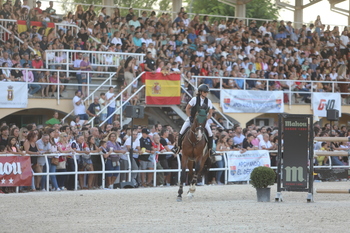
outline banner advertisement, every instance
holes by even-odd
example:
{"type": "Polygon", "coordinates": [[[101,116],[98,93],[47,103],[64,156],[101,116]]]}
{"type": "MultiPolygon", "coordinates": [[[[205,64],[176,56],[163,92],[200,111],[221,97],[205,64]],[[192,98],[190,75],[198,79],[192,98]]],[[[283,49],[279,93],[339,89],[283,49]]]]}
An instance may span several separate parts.
{"type": "Polygon", "coordinates": [[[249,181],[251,173],[255,167],[263,166],[270,167],[270,158],[268,150],[254,150],[243,153],[239,151],[231,151],[226,153],[228,162],[229,171],[228,180],[229,182],[242,181],[249,181]]]}
{"type": "Polygon", "coordinates": [[[32,178],[32,173],[30,156],[10,156],[6,157],[0,157],[0,186],[6,186],[4,187],[15,186],[31,186],[32,178]]]}
{"type": "Polygon", "coordinates": [[[307,174],[308,152],[308,133],[309,127],[307,118],[284,117],[283,132],[283,142],[284,140],[283,147],[283,186],[289,190],[296,190],[308,187],[307,186],[307,174]]]}
{"type": "Polygon", "coordinates": [[[341,97],[340,93],[328,93],[323,92],[319,93],[312,93],[312,103],[314,114],[312,115],[320,117],[326,117],[327,115],[327,110],[330,110],[335,109],[339,111],[339,117],[341,117],[341,97]]]}
{"type": "Polygon", "coordinates": [[[146,104],[151,105],[176,105],[180,104],[180,90],[181,86],[180,79],[180,74],[164,74],[160,72],[158,73],[147,72],[145,75],[146,95],[146,104]]]}
{"type": "Polygon", "coordinates": [[[3,82],[0,86],[0,108],[26,108],[28,103],[28,87],[26,83],[24,82],[3,82]]]}
{"type": "Polygon", "coordinates": [[[227,90],[223,89],[221,92],[221,98],[220,103],[222,107],[224,113],[284,113],[284,91],[261,91],[239,90],[227,90]]]}

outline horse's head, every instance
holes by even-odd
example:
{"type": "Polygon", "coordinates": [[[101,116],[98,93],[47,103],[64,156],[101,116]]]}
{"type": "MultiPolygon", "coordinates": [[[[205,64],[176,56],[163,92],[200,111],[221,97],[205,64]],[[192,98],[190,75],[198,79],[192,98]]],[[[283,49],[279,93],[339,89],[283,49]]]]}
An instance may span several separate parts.
{"type": "Polygon", "coordinates": [[[196,127],[194,131],[195,133],[196,138],[198,141],[202,140],[203,134],[204,134],[204,130],[207,118],[207,113],[205,109],[199,109],[196,115],[195,120],[195,127],[196,127]]]}

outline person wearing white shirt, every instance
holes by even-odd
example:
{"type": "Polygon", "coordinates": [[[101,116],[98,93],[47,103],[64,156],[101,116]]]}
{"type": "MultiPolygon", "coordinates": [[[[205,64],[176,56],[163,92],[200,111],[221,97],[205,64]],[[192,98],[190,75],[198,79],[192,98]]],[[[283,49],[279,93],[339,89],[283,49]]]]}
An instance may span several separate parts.
{"type": "Polygon", "coordinates": [[[340,36],[339,40],[340,46],[339,44],[340,51],[342,55],[342,56],[346,54],[347,49],[347,45],[348,45],[350,40],[349,39],[348,34],[347,36],[348,32],[347,31],[343,31],[342,35],[340,36]]]}
{"type": "Polygon", "coordinates": [[[234,145],[238,145],[242,146],[242,143],[245,137],[242,133],[242,128],[239,126],[238,125],[234,131],[235,131],[235,136],[233,137],[234,143],[234,145]]]}
{"type": "Polygon", "coordinates": [[[84,104],[84,96],[82,94],[81,90],[77,90],[73,99],[74,114],[77,116],[79,116],[81,120],[88,120],[88,116],[86,112],[86,108],[84,104]]]}
{"type": "Polygon", "coordinates": [[[269,136],[266,132],[264,135],[263,133],[263,141],[262,139],[259,143],[259,150],[270,150],[272,147],[272,145],[270,141],[269,140],[269,136]]]}
{"type": "MultiPolygon", "coordinates": [[[[82,61],[82,53],[79,52],[77,55],[77,57],[75,61],[74,59],[73,68],[74,70],[78,70],[80,71],[80,65],[82,61]]],[[[81,72],[77,72],[76,73],[76,77],[78,84],[82,84],[83,81],[82,78],[81,72]]],[[[82,90],[82,86],[79,86],[79,90],[82,90]]]]}
{"type": "Polygon", "coordinates": [[[114,36],[113,34],[114,37],[111,42],[113,44],[117,45],[118,44],[123,45],[122,40],[120,38],[120,33],[118,31],[114,32],[114,36]]]}
{"type": "Polygon", "coordinates": [[[105,94],[106,96],[106,101],[108,101],[107,113],[107,117],[108,119],[107,124],[112,124],[113,120],[114,122],[114,117],[110,115],[114,114],[114,113],[116,109],[116,102],[114,98],[117,95],[114,92],[114,87],[109,87],[109,91],[105,94]]]}

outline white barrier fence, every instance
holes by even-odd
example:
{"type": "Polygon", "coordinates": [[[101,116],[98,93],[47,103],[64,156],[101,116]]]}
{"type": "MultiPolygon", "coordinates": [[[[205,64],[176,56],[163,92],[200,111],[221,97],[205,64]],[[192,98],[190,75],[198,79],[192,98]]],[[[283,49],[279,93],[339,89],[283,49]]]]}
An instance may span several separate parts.
{"type": "Polygon", "coordinates": [[[144,58],[145,54],[133,53],[108,52],[99,51],[79,50],[45,50],[46,54],[46,64],[45,62],[47,68],[51,66],[60,65],[66,65],[68,70],[68,66],[73,66],[74,62],[77,58],[78,53],[85,54],[89,56],[89,60],[92,67],[103,67],[107,68],[111,67],[118,68],[122,60],[126,61],[128,57],[134,57],[136,60],[136,65],[143,63],[144,58]]]}
{"type": "MultiPolygon", "coordinates": [[[[87,174],[102,174],[102,188],[105,188],[105,182],[106,174],[117,173],[119,174],[122,173],[128,174],[128,182],[131,182],[131,173],[153,173],[153,186],[156,187],[156,177],[157,173],[162,173],[166,172],[177,173],[178,178],[178,182],[180,182],[181,172],[181,160],[180,156],[175,156],[175,157],[179,166],[175,169],[156,169],[157,165],[154,157],[153,162],[154,165],[153,170],[132,170],[132,163],[128,152],[127,155],[127,160],[128,164],[126,170],[105,170],[105,160],[102,153],[90,153],[91,156],[100,156],[102,167],[102,171],[78,171],[78,165],[77,156],[82,155],[77,153],[70,154],[56,153],[58,154],[53,153],[49,154],[45,154],[31,155],[32,156],[45,156],[45,163],[49,164],[48,157],[59,156],[68,156],[73,157],[75,171],[58,172],[50,173],[48,167],[46,167],[46,172],[38,173],[33,172],[33,176],[46,176],[46,186],[48,191],[49,184],[50,180],[50,175],[75,175],[75,185],[74,190],[78,190],[78,175],[87,174]]],[[[222,156],[224,163],[222,168],[210,168],[209,171],[210,172],[224,171],[224,185],[231,181],[228,180],[230,169],[228,161],[227,153],[233,151],[218,151],[216,156],[222,156]]],[[[314,168],[319,168],[330,169],[337,168],[350,169],[350,165],[338,166],[332,166],[331,160],[329,165],[318,166],[314,166],[314,168]]],[[[12,154],[1,154],[0,157],[13,156],[17,156],[12,154]]],[[[158,153],[160,154],[173,155],[173,152],[166,152],[164,153],[158,153]]],[[[274,149],[267,152],[270,153],[278,153],[274,149]]],[[[271,166],[272,169],[277,170],[277,166],[271,166]]],[[[248,185],[250,180],[241,180],[247,182],[248,185]]],[[[314,152],[317,154],[318,150],[314,152]]],[[[18,187],[16,188],[17,192],[18,192],[18,187]]],[[[203,176],[203,181],[205,179],[203,176]]],[[[188,172],[188,169],[185,170],[188,172]]],[[[314,156],[317,157],[317,155],[314,156]]]]}

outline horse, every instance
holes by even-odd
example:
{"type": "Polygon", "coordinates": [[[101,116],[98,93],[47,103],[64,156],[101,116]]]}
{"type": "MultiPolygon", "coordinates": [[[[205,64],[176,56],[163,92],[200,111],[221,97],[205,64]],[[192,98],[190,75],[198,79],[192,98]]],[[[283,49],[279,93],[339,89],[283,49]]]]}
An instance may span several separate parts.
{"type": "Polygon", "coordinates": [[[182,167],[181,175],[181,179],[178,192],[177,201],[180,202],[182,201],[183,185],[186,181],[186,168],[190,169],[189,170],[189,174],[190,186],[188,193],[188,195],[191,199],[196,189],[197,178],[202,174],[205,174],[210,167],[211,163],[209,149],[207,145],[207,141],[205,133],[205,126],[207,118],[207,112],[203,109],[199,109],[197,113],[189,130],[185,133],[184,138],[182,142],[182,154],[181,169],[182,167]],[[195,161],[195,171],[193,176],[193,164],[195,161]]]}

